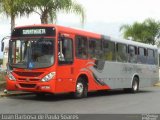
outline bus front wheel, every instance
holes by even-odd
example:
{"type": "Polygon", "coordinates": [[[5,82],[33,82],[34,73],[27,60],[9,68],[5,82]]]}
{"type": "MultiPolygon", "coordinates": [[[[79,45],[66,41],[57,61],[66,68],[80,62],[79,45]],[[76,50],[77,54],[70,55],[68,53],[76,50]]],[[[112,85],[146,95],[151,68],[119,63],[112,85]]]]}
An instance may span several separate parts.
{"type": "Polygon", "coordinates": [[[87,83],[85,82],[86,81],[81,78],[79,78],[76,85],[76,91],[74,93],[74,97],[76,98],[80,98],[87,97],[88,90],[87,83]]]}

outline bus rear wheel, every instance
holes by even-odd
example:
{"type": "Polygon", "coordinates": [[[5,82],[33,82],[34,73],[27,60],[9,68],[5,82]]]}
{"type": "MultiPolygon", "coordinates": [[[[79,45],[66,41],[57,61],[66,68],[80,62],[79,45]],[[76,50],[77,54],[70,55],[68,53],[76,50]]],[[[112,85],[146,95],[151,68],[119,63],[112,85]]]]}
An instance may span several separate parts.
{"type": "Polygon", "coordinates": [[[78,98],[76,99],[87,97],[88,89],[87,83],[85,82],[86,81],[81,78],[79,78],[76,85],[76,91],[74,93],[74,98],[78,98]]]}
{"type": "Polygon", "coordinates": [[[137,93],[139,90],[139,79],[136,77],[133,78],[133,79],[131,91],[133,93],[137,93]]]}
{"type": "Polygon", "coordinates": [[[125,88],[124,91],[128,93],[137,93],[139,90],[139,81],[138,77],[134,77],[132,83],[132,87],[130,88],[125,88]]]}

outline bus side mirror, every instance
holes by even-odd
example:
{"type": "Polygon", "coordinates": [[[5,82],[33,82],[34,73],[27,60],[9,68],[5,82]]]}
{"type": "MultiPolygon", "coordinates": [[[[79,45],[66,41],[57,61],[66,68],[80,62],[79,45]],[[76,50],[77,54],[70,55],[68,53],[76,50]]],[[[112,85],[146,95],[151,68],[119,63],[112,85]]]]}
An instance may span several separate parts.
{"type": "Polygon", "coordinates": [[[4,48],[4,42],[2,40],[1,45],[1,52],[3,52],[4,48]]]}
{"type": "Polygon", "coordinates": [[[6,39],[9,40],[10,36],[8,36],[4,37],[1,41],[1,52],[5,51],[4,50],[4,45],[5,43],[4,42],[6,39]]]}

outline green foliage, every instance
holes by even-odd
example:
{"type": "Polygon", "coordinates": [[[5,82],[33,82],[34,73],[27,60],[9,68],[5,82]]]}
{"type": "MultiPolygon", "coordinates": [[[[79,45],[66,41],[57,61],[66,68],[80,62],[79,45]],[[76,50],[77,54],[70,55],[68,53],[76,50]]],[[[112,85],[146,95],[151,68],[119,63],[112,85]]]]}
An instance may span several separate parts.
{"type": "Polygon", "coordinates": [[[0,65],[4,64],[3,63],[3,59],[0,59],[0,65]]]}
{"type": "MultiPolygon", "coordinates": [[[[0,82],[2,81],[5,81],[6,72],[4,71],[0,71],[0,82]]],[[[0,88],[1,86],[2,88],[2,84],[0,83],[0,88]]]]}
{"type": "Polygon", "coordinates": [[[12,31],[15,26],[15,18],[18,16],[22,16],[27,15],[27,16],[31,15],[29,14],[34,12],[40,15],[41,23],[47,23],[50,21],[55,21],[56,23],[57,17],[57,13],[61,11],[63,12],[70,13],[74,13],[81,16],[81,22],[84,23],[85,15],[84,9],[81,5],[76,2],[76,0],[0,0],[0,13],[5,13],[6,16],[11,18],[11,29],[12,31]]]}
{"type": "Polygon", "coordinates": [[[19,16],[22,16],[27,14],[27,15],[32,12],[27,6],[26,2],[23,0],[0,0],[0,10],[2,14],[3,12],[6,16],[11,18],[11,29],[12,31],[15,26],[15,18],[19,16]]]}
{"type": "Polygon", "coordinates": [[[31,0],[26,0],[26,3],[27,1],[29,7],[36,13],[40,15],[41,23],[48,23],[49,19],[51,20],[49,21],[55,21],[56,23],[57,17],[57,13],[61,11],[63,12],[70,13],[74,13],[81,16],[82,24],[84,21],[85,16],[84,9],[81,5],[76,2],[76,0],[33,0],[35,1],[31,0]]]}
{"type": "Polygon", "coordinates": [[[2,0],[0,0],[0,13],[2,13],[2,0]]]}
{"type": "Polygon", "coordinates": [[[155,19],[149,19],[151,18],[147,19],[143,22],[142,23],[136,22],[131,25],[123,25],[120,27],[120,31],[122,31],[123,35],[124,38],[127,39],[132,38],[132,40],[141,42],[155,45],[156,41],[160,38],[160,22],[158,21],[153,20],[155,19]]]}

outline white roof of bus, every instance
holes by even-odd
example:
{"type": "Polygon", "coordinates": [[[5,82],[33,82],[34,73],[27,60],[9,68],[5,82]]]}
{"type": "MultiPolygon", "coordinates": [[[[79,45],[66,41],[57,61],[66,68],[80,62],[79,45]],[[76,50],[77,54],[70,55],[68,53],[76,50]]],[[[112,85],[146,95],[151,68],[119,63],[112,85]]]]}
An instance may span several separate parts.
{"type": "Polygon", "coordinates": [[[155,45],[145,44],[143,43],[130,40],[120,39],[115,38],[108,36],[104,36],[104,39],[109,39],[111,41],[118,43],[123,43],[128,45],[132,45],[142,47],[154,49],[157,49],[157,46],[155,45]]]}

